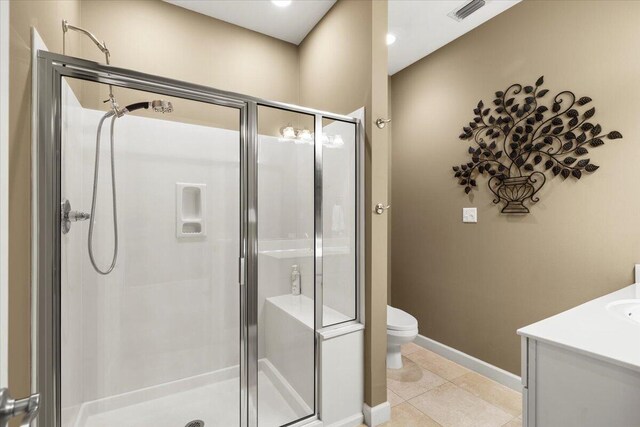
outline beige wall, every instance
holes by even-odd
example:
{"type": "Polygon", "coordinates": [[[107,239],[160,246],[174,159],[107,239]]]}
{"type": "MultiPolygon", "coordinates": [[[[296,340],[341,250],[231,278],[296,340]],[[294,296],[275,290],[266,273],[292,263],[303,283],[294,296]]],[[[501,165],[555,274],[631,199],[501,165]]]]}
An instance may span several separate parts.
{"type": "MultiPolygon", "coordinates": [[[[82,25],[106,40],[112,55],[111,63],[116,66],[268,99],[294,103],[298,103],[298,53],[295,45],[157,0],[130,0],[122,1],[82,0],[81,17],[82,25]]],[[[104,62],[104,57],[91,42],[85,39],[81,53],[84,58],[104,62]]],[[[78,51],[68,50],[69,54],[77,56],[78,51]]]]}
{"type": "Polygon", "coordinates": [[[387,252],[386,245],[387,229],[386,214],[381,217],[371,215],[373,204],[387,199],[387,130],[378,130],[372,123],[372,118],[387,117],[387,52],[385,41],[387,26],[387,1],[376,1],[340,0],[305,39],[300,47],[300,101],[302,105],[347,114],[362,106],[366,107],[365,176],[366,247],[365,298],[366,323],[365,338],[365,402],[372,407],[386,401],[386,350],[387,252]]]}
{"type": "Polygon", "coordinates": [[[634,53],[640,51],[640,2],[614,1],[525,1],[392,77],[393,141],[392,303],[418,317],[420,333],[514,373],[519,373],[519,342],[516,329],[631,283],[633,266],[640,258],[640,234],[637,223],[640,201],[636,196],[639,181],[637,163],[640,156],[640,109],[635,101],[640,95],[640,57],[634,53]],[[467,144],[458,139],[462,126],[474,117],[472,111],[480,98],[491,104],[494,91],[503,90],[513,82],[533,84],[540,75],[545,75],[545,85],[554,94],[565,89],[593,97],[597,121],[607,130],[619,130],[625,138],[591,150],[591,159],[602,167],[595,174],[576,180],[550,179],[540,193],[541,202],[533,206],[529,215],[518,217],[500,215],[500,208],[492,204],[485,178],[479,178],[479,189],[467,197],[452,176],[451,166],[467,160],[467,144]],[[479,218],[478,224],[462,224],[461,209],[477,205],[479,218]]]}
{"type": "MultiPolygon", "coordinates": [[[[387,221],[388,232],[387,245],[387,300],[390,304],[392,289],[392,267],[391,263],[392,243],[393,236],[391,232],[393,212],[390,208],[387,213],[388,214],[387,221]]],[[[392,140],[393,134],[393,120],[388,125],[388,154],[387,165],[389,173],[387,181],[388,193],[388,199],[390,203],[393,198],[392,191],[393,187],[391,182],[392,176],[391,172],[393,157],[392,158],[393,150],[392,140]]],[[[387,113],[388,117],[393,117],[392,104],[392,81],[391,76],[388,76],[387,81],[388,90],[387,103],[388,112],[387,113]]]]}
{"type": "Polygon", "coordinates": [[[299,59],[300,73],[300,104],[310,107],[343,114],[347,114],[371,102],[371,58],[372,2],[353,0],[342,0],[337,3],[307,36],[300,45],[299,59]]]}
{"type": "Polygon", "coordinates": [[[377,215],[373,214],[373,206],[378,203],[388,204],[389,162],[389,128],[379,129],[374,123],[377,118],[388,118],[388,67],[386,37],[388,26],[388,5],[386,0],[377,0],[372,2],[372,24],[371,47],[372,51],[371,70],[372,79],[371,88],[371,104],[367,109],[368,115],[366,119],[365,162],[365,238],[366,242],[365,271],[365,301],[366,319],[365,342],[365,402],[373,407],[387,401],[386,380],[386,371],[387,337],[386,333],[387,319],[388,218],[387,214],[377,215]]]}
{"type": "MultiPolygon", "coordinates": [[[[30,247],[31,229],[30,225],[31,123],[31,46],[30,27],[35,26],[51,50],[61,51],[62,47],[61,20],[65,18],[78,20],[80,16],[80,5],[78,1],[24,1],[11,1],[10,8],[10,68],[9,115],[9,305],[9,383],[12,395],[21,397],[29,394],[30,346],[30,247]]],[[[71,47],[77,48],[77,44],[72,42],[71,47]]]]}
{"type": "MultiPolygon", "coordinates": [[[[80,1],[44,0],[38,1],[12,0],[10,11],[11,32],[10,65],[10,154],[9,247],[10,351],[9,366],[12,395],[25,396],[29,390],[30,349],[29,345],[30,323],[30,254],[31,76],[30,27],[35,26],[51,51],[62,52],[61,19],[89,29],[101,38],[105,38],[112,53],[113,65],[275,100],[298,103],[298,55],[296,46],[159,1],[80,1]]],[[[104,58],[96,48],[76,34],[69,33],[67,54],[104,62],[104,58]]],[[[90,91],[82,96],[91,105],[100,95],[90,91]]],[[[138,98],[130,98],[121,90],[123,105],[138,98]]],[[[182,117],[188,121],[199,121],[196,113],[182,117]]],[[[208,114],[212,109],[203,109],[208,114]]]]}

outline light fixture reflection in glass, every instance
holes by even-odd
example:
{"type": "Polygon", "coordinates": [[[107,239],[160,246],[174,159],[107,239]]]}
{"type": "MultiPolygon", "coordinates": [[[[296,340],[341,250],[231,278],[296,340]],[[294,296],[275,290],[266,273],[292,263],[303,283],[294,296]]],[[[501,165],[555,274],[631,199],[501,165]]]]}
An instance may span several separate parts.
{"type": "Polygon", "coordinates": [[[313,139],[313,137],[311,131],[307,129],[302,129],[304,130],[299,131],[298,136],[302,141],[307,142],[312,141],[313,139]]]}
{"type": "Polygon", "coordinates": [[[281,131],[283,138],[290,139],[294,139],[296,136],[296,132],[293,126],[289,125],[287,126],[282,128],[281,131]]]}
{"type": "Polygon", "coordinates": [[[342,135],[331,135],[323,134],[322,140],[323,146],[330,149],[339,148],[343,146],[344,146],[344,142],[341,136],[342,135]]]}
{"type": "Polygon", "coordinates": [[[292,2],[292,0],[271,0],[272,3],[276,6],[282,8],[288,7],[292,2]]]}
{"type": "Polygon", "coordinates": [[[389,32],[386,36],[386,45],[388,46],[394,44],[396,40],[396,36],[390,33],[389,32]]]}

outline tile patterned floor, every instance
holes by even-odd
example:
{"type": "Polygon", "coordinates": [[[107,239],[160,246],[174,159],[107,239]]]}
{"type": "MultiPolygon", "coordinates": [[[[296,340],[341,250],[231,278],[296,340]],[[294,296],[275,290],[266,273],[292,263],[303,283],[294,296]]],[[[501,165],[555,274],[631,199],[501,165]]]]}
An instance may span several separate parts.
{"type": "Polygon", "coordinates": [[[399,370],[387,370],[387,396],[392,408],[391,421],[383,425],[387,427],[522,427],[521,394],[446,359],[411,342],[402,348],[404,367],[399,370]]]}

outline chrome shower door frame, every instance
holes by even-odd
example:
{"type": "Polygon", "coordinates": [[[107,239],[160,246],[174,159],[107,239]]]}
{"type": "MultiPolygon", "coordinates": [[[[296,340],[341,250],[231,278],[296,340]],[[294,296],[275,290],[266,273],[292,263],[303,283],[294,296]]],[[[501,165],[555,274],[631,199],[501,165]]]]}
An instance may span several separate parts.
{"type": "Polygon", "coordinates": [[[36,268],[37,276],[31,279],[36,282],[34,297],[37,309],[33,318],[35,325],[32,329],[32,362],[33,388],[41,393],[40,413],[37,424],[42,427],[57,427],[61,425],[61,326],[60,322],[61,296],[60,246],[61,240],[60,219],[61,187],[61,80],[66,77],[165,95],[237,109],[239,113],[240,155],[240,208],[239,253],[240,335],[240,420],[243,427],[247,426],[248,415],[246,373],[249,362],[247,358],[248,339],[246,318],[247,287],[243,278],[247,276],[244,271],[247,243],[246,191],[247,161],[247,103],[224,93],[206,87],[112,67],[48,52],[38,51],[38,140],[36,156],[38,173],[35,185],[37,209],[37,227],[33,231],[32,244],[37,245],[36,268]]]}
{"type": "Polygon", "coordinates": [[[37,58],[37,127],[36,168],[33,182],[35,218],[32,231],[32,243],[35,247],[33,265],[32,362],[32,391],[41,393],[40,413],[38,423],[39,427],[59,427],[61,423],[61,325],[60,321],[61,287],[60,255],[61,151],[61,80],[66,77],[171,96],[238,109],[240,113],[240,244],[238,280],[240,293],[240,413],[241,427],[258,427],[258,164],[258,144],[257,117],[259,105],[314,116],[315,138],[314,186],[315,368],[315,411],[311,416],[289,423],[290,427],[306,424],[320,417],[319,331],[360,323],[362,316],[361,298],[363,279],[364,240],[363,183],[364,130],[361,119],[279,102],[271,101],[134,71],[49,52],[38,51],[37,58]],[[356,142],[356,290],[356,319],[331,327],[323,328],[322,179],[322,118],[355,124],[356,142]]]}

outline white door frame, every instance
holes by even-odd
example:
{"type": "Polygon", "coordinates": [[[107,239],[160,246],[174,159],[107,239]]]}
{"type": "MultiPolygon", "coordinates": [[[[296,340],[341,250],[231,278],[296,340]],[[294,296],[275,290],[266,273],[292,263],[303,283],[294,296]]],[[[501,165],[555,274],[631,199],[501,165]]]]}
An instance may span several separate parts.
{"type": "Polygon", "coordinates": [[[9,36],[10,32],[9,7],[9,1],[0,1],[0,387],[8,387],[8,348],[9,344],[8,335],[9,331],[8,322],[8,219],[8,203],[9,199],[8,192],[9,188],[8,183],[9,123],[8,115],[9,111],[9,36]]]}

